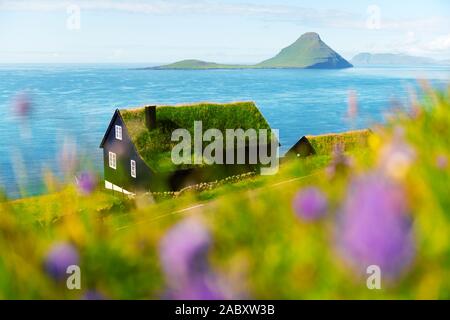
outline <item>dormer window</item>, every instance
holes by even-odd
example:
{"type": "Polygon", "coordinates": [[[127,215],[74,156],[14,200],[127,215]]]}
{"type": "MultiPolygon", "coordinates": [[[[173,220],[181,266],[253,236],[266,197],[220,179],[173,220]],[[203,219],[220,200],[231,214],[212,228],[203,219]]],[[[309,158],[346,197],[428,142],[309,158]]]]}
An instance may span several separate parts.
{"type": "Polygon", "coordinates": [[[122,127],[118,125],[116,125],[115,128],[115,135],[116,139],[121,140],[122,140],[122,127]]]}

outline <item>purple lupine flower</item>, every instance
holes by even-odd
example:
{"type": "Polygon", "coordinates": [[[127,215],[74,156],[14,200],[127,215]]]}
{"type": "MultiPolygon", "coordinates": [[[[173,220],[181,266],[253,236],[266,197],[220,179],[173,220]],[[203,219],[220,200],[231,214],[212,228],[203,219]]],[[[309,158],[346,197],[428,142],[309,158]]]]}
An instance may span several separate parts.
{"type": "Polygon", "coordinates": [[[165,235],[160,244],[160,260],[165,274],[168,287],[167,289],[166,298],[173,299],[192,299],[199,300],[224,299],[225,295],[223,286],[219,285],[219,279],[211,270],[208,262],[207,255],[212,243],[210,235],[208,231],[198,220],[190,218],[178,223],[165,235]]]}
{"type": "Polygon", "coordinates": [[[325,195],[318,189],[314,187],[310,187],[299,191],[294,198],[293,203],[293,207],[297,216],[307,221],[315,220],[320,218],[326,214],[328,204],[325,195]]]}
{"type": "Polygon", "coordinates": [[[357,93],[354,91],[352,90],[348,92],[348,100],[347,117],[351,119],[353,119],[357,117],[358,112],[358,108],[357,93]]]}
{"type": "Polygon", "coordinates": [[[29,95],[25,92],[19,92],[14,99],[13,104],[14,113],[20,117],[24,118],[29,116],[31,111],[32,105],[31,99],[30,99],[29,95]]]}
{"type": "Polygon", "coordinates": [[[394,132],[393,138],[391,142],[386,144],[380,151],[378,162],[378,166],[382,169],[385,174],[392,178],[399,179],[403,178],[406,174],[414,161],[416,156],[415,151],[404,139],[404,133],[402,128],[396,128],[394,132]]]}
{"type": "Polygon", "coordinates": [[[448,166],[448,157],[446,155],[442,154],[441,154],[436,157],[436,166],[438,169],[445,170],[448,166]]]}
{"type": "Polygon", "coordinates": [[[380,174],[372,174],[358,179],[352,182],[340,212],[337,227],[337,241],[340,251],[345,259],[356,268],[358,272],[364,273],[369,265],[378,265],[381,269],[382,275],[392,279],[398,276],[411,264],[415,252],[411,221],[408,210],[405,192],[401,185],[397,184],[380,174]]]}
{"type": "Polygon", "coordinates": [[[83,300],[106,300],[105,296],[99,292],[95,290],[90,290],[86,292],[83,297],[83,300]]]}
{"type": "Polygon", "coordinates": [[[70,140],[72,139],[65,138],[62,147],[61,151],[59,155],[59,161],[61,170],[65,177],[72,177],[76,171],[77,167],[78,167],[79,163],[77,155],[77,149],[75,141],[70,140]]]}
{"type": "Polygon", "coordinates": [[[173,300],[222,300],[227,298],[222,287],[218,283],[217,278],[210,274],[205,274],[203,275],[194,277],[187,282],[177,286],[170,288],[166,294],[165,298],[173,300]]]}
{"type": "Polygon", "coordinates": [[[76,249],[73,245],[66,243],[57,243],[52,246],[49,251],[46,257],[45,262],[45,268],[48,274],[56,280],[62,280],[67,276],[66,272],[68,267],[72,265],[79,265],[79,255],[76,249]]]}
{"type": "Polygon", "coordinates": [[[326,172],[330,177],[334,177],[339,174],[343,174],[347,173],[350,168],[351,168],[353,164],[353,159],[348,156],[344,153],[345,147],[343,143],[339,143],[334,145],[333,149],[332,158],[327,168],[326,167],[326,172]]]}
{"type": "Polygon", "coordinates": [[[91,194],[94,190],[96,186],[97,182],[95,175],[90,172],[86,171],[85,171],[81,173],[76,177],[76,184],[80,193],[84,194],[85,195],[91,194]]]}
{"type": "Polygon", "coordinates": [[[208,270],[207,254],[211,245],[211,238],[209,233],[199,221],[192,219],[186,219],[173,227],[165,236],[162,240],[160,246],[160,258],[163,269],[168,278],[174,282],[183,281],[194,275],[201,274],[208,270]]]}

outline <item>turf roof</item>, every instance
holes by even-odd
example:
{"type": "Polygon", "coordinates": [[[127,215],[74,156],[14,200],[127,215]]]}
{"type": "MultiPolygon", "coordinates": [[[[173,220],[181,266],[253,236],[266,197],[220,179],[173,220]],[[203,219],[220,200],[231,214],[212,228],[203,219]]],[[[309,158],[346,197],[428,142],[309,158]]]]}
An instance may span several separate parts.
{"type": "Polygon", "coordinates": [[[339,133],[333,133],[318,135],[311,135],[305,136],[309,141],[313,147],[317,154],[331,154],[336,146],[340,146],[344,148],[344,150],[350,150],[362,146],[367,146],[368,142],[368,139],[372,132],[370,129],[363,129],[359,130],[356,130],[339,133]]]}
{"type": "Polygon", "coordinates": [[[145,125],[145,107],[133,109],[124,109],[119,111],[125,123],[128,132],[139,154],[152,170],[162,172],[171,171],[178,168],[192,167],[195,165],[187,165],[175,166],[171,160],[171,150],[178,142],[171,142],[171,135],[174,130],[180,128],[187,129],[191,134],[193,144],[194,136],[194,121],[202,121],[203,128],[203,132],[211,128],[219,129],[225,137],[225,129],[236,129],[240,128],[244,130],[251,129],[266,129],[270,130],[270,127],[266,120],[253,102],[236,102],[227,104],[213,103],[203,103],[184,105],[177,105],[173,106],[163,105],[156,107],[156,121],[157,127],[149,131],[145,125]]]}

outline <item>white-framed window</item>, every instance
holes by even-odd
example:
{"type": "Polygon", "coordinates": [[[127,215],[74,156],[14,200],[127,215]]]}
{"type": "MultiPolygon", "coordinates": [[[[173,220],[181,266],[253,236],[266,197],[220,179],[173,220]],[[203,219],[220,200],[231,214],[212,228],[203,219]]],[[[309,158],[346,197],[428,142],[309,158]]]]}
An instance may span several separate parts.
{"type": "Polygon", "coordinates": [[[115,125],[115,135],[116,139],[121,140],[122,140],[122,127],[118,125],[115,125]]]}
{"type": "Polygon", "coordinates": [[[131,176],[134,178],[136,178],[136,162],[135,160],[131,160],[130,162],[131,176]]]}
{"type": "Polygon", "coordinates": [[[109,152],[109,167],[115,169],[116,169],[116,154],[112,152],[109,152]]]}

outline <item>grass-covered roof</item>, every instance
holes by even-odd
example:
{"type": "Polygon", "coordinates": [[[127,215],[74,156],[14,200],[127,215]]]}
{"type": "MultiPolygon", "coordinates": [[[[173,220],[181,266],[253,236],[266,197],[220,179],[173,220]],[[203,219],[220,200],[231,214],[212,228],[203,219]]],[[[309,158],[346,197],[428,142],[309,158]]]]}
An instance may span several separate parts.
{"type": "MultiPolygon", "coordinates": [[[[180,142],[171,142],[171,136],[173,131],[180,128],[187,129],[191,135],[193,144],[194,138],[194,121],[202,121],[203,132],[211,128],[219,129],[225,137],[225,129],[236,129],[240,128],[244,130],[251,129],[270,129],[269,125],[266,120],[253,102],[215,103],[210,103],[204,102],[204,103],[169,106],[167,105],[156,106],[156,121],[157,127],[149,131],[145,124],[145,108],[127,109],[120,110],[121,115],[125,123],[126,127],[131,139],[140,155],[150,168],[158,172],[173,171],[175,167],[171,160],[171,152],[174,146],[180,142]]],[[[183,165],[183,167],[191,167],[188,165],[183,165]]],[[[224,147],[226,143],[224,140],[224,147]]]]}
{"type": "Polygon", "coordinates": [[[351,150],[357,147],[367,147],[368,139],[372,132],[370,129],[362,129],[360,130],[356,130],[339,133],[333,133],[318,135],[310,135],[306,136],[306,137],[313,147],[317,155],[318,154],[331,154],[336,146],[340,145],[345,150],[351,150]]]}

